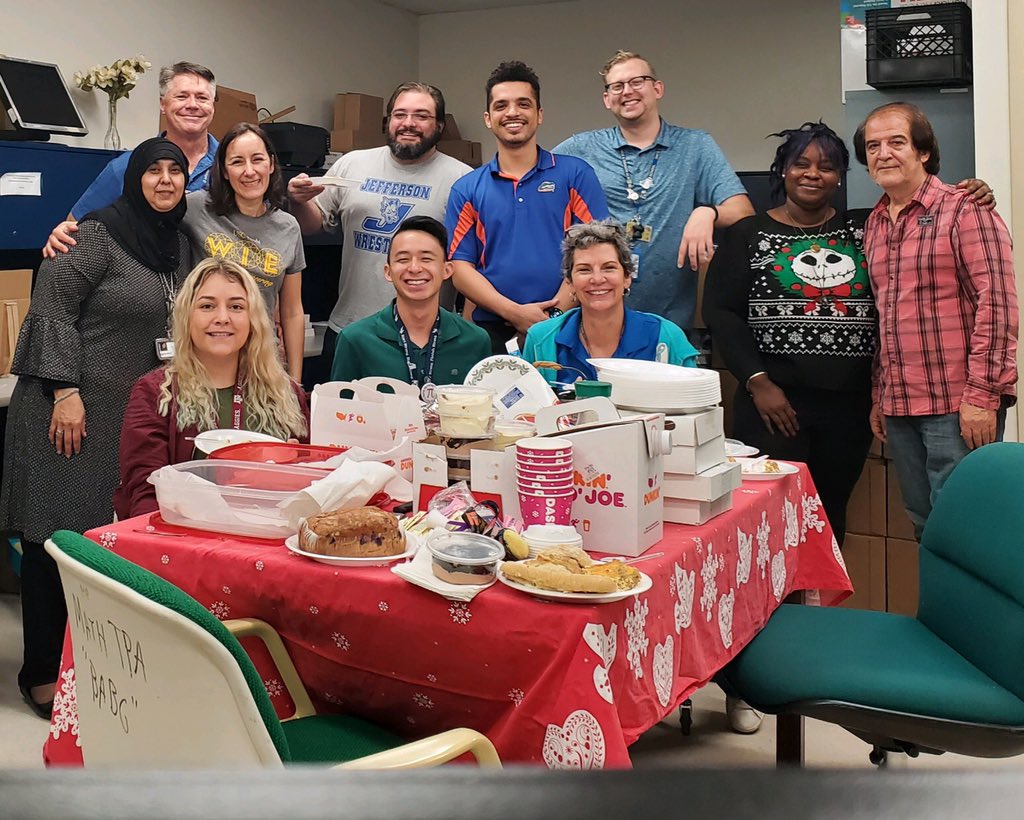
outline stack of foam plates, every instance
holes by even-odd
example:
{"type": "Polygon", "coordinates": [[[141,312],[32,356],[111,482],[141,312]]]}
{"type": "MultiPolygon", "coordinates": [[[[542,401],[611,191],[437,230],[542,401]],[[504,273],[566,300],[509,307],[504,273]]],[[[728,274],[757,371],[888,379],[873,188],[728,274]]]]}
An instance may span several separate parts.
{"type": "Polygon", "coordinates": [[[699,412],[721,403],[720,375],[714,370],[684,367],[658,362],[622,359],[587,359],[595,367],[599,380],[612,384],[611,399],[617,407],[645,412],[686,413],[699,412]]]}

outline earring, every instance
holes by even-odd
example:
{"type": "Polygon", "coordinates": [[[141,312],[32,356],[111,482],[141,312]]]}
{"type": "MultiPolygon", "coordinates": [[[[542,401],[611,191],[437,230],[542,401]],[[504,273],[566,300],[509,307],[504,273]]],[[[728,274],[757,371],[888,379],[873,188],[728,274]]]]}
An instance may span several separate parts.
{"type": "Polygon", "coordinates": [[[627,287],[624,288],[623,295],[624,297],[629,295],[631,291],[631,288],[627,286],[627,287]]]}
{"type": "Polygon", "coordinates": [[[575,291],[574,290],[571,294],[572,302],[575,303],[577,302],[577,295],[575,291]]]}
{"type": "Polygon", "coordinates": [[[837,185],[837,187],[842,187],[842,181],[840,180],[837,185]]]}

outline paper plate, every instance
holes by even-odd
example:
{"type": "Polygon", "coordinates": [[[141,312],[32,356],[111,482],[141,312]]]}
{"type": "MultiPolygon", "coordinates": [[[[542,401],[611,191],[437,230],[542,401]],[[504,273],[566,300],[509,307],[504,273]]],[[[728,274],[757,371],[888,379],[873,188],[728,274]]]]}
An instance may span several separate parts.
{"type": "Polygon", "coordinates": [[[540,599],[566,603],[578,603],[587,604],[610,603],[623,600],[647,592],[653,585],[652,579],[644,573],[640,572],[641,581],[635,588],[628,590],[619,590],[609,593],[576,593],[547,590],[519,583],[505,577],[499,565],[497,577],[500,582],[511,588],[540,599]]]}
{"type": "Polygon", "coordinates": [[[756,456],[759,452],[758,448],[746,444],[741,441],[735,439],[725,438],[725,451],[727,456],[736,458],[756,456]]]}
{"type": "Polygon", "coordinates": [[[740,464],[743,480],[775,480],[790,475],[798,473],[799,469],[796,465],[786,462],[773,459],[732,458],[731,460],[740,464]],[[775,464],[779,467],[779,472],[767,472],[766,467],[767,462],[775,464]]]}
{"type": "Polygon", "coordinates": [[[324,564],[347,567],[362,567],[383,566],[410,558],[415,554],[421,543],[419,535],[405,531],[406,550],[399,554],[389,556],[363,557],[329,556],[304,551],[299,546],[298,534],[293,535],[285,540],[285,546],[293,553],[324,564]]]}
{"type": "Polygon", "coordinates": [[[194,439],[195,448],[205,453],[209,454],[221,448],[236,444],[256,442],[272,442],[283,443],[280,438],[252,431],[228,429],[216,429],[199,433],[194,439]]]}
{"type": "Polygon", "coordinates": [[[521,358],[508,355],[496,355],[484,359],[471,368],[463,384],[491,389],[495,395],[495,407],[499,420],[512,420],[523,414],[533,414],[540,408],[553,405],[556,401],[556,396],[538,370],[521,358]]]}

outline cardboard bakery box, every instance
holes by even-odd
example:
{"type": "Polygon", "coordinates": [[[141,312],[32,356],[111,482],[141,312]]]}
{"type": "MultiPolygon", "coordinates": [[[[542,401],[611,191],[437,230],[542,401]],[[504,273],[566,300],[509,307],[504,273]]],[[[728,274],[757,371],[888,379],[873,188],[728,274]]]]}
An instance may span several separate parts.
{"type": "Polygon", "coordinates": [[[864,535],[885,536],[887,529],[887,464],[879,459],[869,457],[866,461],[860,477],[852,492],[847,509],[846,528],[848,532],[864,535]]]}
{"type": "Polygon", "coordinates": [[[706,501],[672,498],[665,497],[664,502],[664,518],[667,522],[692,525],[700,525],[731,509],[733,505],[733,493],[729,492],[714,501],[706,501]]]}
{"type": "Polygon", "coordinates": [[[662,485],[666,499],[681,499],[708,502],[716,501],[725,495],[740,487],[742,483],[742,468],[739,463],[725,462],[695,475],[676,474],[665,470],[662,485]]]}
{"type": "MultiPolygon", "coordinates": [[[[471,492],[477,501],[491,500],[498,504],[499,516],[521,518],[515,479],[515,457],[512,451],[480,449],[468,450],[471,466],[468,482],[471,492]]],[[[425,510],[433,497],[449,486],[449,453],[444,444],[424,442],[413,444],[413,504],[416,511],[425,510]]]]}
{"type": "Polygon", "coordinates": [[[915,534],[912,522],[906,512],[894,463],[890,461],[887,464],[887,522],[886,535],[890,538],[909,540],[915,540],[915,534]]]}
{"type": "Polygon", "coordinates": [[[563,437],[573,441],[574,486],[577,494],[573,504],[573,523],[582,535],[585,549],[634,556],[639,555],[661,539],[663,534],[662,456],[672,448],[662,414],[648,414],[620,418],[613,404],[606,398],[596,397],[540,409],[536,415],[537,434],[563,437]],[[592,410],[597,417],[597,421],[570,429],[560,429],[559,420],[592,410]]]}
{"type": "Polygon", "coordinates": [[[719,437],[723,435],[724,411],[722,407],[715,407],[699,413],[666,416],[666,429],[672,424],[671,437],[673,446],[696,446],[719,437]]]}
{"type": "Polygon", "coordinates": [[[333,124],[333,130],[342,131],[382,132],[384,117],[384,99],[377,96],[358,93],[345,93],[336,95],[335,100],[333,124]]]}
{"type": "Polygon", "coordinates": [[[916,541],[909,539],[886,538],[886,567],[887,611],[910,616],[916,616],[919,602],[919,546],[916,541]]]}
{"type": "Polygon", "coordinates": [[[386,144],[386,136],[379,130],[356,131],[344,129],[331,131],[331,151],[339,153],[346,153],[352,151],[380,147],[386,144]]]}
{"type": "MultiPolygon", "coordinates": [[[[258,108],[254,94],[218,84],[214,116],[209,129],[210,134],[220,141],[230,128],[240,122],[258,123],[258,108]]],[[[161,113],[160,120],[160,132],[166,131],[166,118],[161,113]]]]}
{"type": "Polygon", "coordinates": [[[696,475],[726,462],[725,439],[724,434],[718,436],[695,447],[685,446],[673,446],[670,453],[664,457],[663,468],[666,472],[684,475],[696,475]]]}
{"type": "Polygon", "coordinates": [[[18,269],[16,270],[0,270],[0,375],[5,375],[9,373],[21,326],[31,303],[32,269],[18,269]]]}
{"type": "Polygon", "coordinates": [[[847,534],[842,549],[842,554],[847,571],[854,588],[853,594],[843,601],[841,606],[849,608],[886,611],[887,594],[886,539],[878,536],[851,534],[847,534]]]}

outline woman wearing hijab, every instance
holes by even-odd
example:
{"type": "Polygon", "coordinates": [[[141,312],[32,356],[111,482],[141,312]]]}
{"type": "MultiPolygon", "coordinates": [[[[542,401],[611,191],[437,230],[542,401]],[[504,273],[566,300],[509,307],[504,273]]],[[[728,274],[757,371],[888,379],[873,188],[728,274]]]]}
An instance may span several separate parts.
{"type": "Polygon", "coordinates": [[[163,138],[142,142],[130,156],[121,197],[108,207],[86,215],[80,222],[74,248],[41,264],[31,305],[20,332],[11,370],[20,377],[10,402],[0,503],[0,528],[22,533],[22,595],[24,658],[18,684],[29,706],[40,716],[49,717],[59,666],[67,613],[56,565],[44,551],[43,543],[56,529],[83,531],[113,520],[112,496],[118,482],[118,443],[125,406],[134,381],[159,363],[158,350],[167,355],[171,304],[188,265],[188,243],[178,229],[186,208],[183,196],[189,164],[179,148],[163,138]]]}

